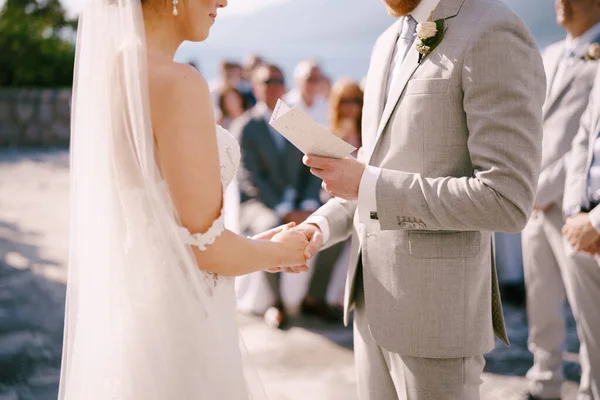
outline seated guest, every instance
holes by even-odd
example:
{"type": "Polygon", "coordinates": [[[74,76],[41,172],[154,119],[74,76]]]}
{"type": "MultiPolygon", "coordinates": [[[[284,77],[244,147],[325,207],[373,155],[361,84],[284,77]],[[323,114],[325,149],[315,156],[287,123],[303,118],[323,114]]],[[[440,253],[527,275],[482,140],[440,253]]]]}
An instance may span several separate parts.
{"type": "Polygon", "coordinates": [[[226,86],[219,91],[218,98],[219,116],[217,120],[217,123],[226,129],[230,128],[232,122],[236,119],[242,116],[247,109],[247,101],[236,87],[226,86]]]}
{"type": "Polygon", "coordinates": [[[299,63],[295,70],[294,74],[296,87],[285,96],[284,100],[289,107],[297,106],[301,108],[317,122],[323,126],[326,126],[327,122],[328,103],[326,98],[322,97],[323,89],[323,75],[319,64],[311,60],[307,60],[299,63]]]}

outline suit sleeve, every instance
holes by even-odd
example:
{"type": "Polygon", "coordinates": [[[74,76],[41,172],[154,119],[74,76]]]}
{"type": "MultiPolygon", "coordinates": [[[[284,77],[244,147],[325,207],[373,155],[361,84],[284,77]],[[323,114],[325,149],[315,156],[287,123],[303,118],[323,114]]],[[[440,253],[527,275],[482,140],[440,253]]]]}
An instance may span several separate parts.
{"type": "Polygon", "coordinates": [[[494,21],[474,34],[466,51],[462,69],[463,104],[469,136],[468,145],[474,176],[429,178],[419,174],[383,169],[377,184],[377,210],[382,230],[405,229],[399,221],[413,217],[418,223],[417,229],[470,231],[471,230],[517,232],[523,230],[531,213],[541,165],[542,110],[545,94],[545,75],[539,50],[522,22],[512,15],[492,17],[494,21]]]}
{"type": "Polygon", "coordinates": [[[258,144],[252,137],[252,122],[250,121],[239,127],[240,131],[238,135],[241,146],[242,159],[238,173],[238,182],[241,193],[249,198],[256,198],[270,209],[274,209],[282,200],[263,173],[261,168],[258,144]]]}
{"type": "Polygon", "coordinates": [[[356,201],[349,201],[337,198],[333,198],[315,212],[311,217],[325,217],[328,225],[329,237],[326,243],[324,243],[324,248],[330,247],[347,239],[352,235],[354,215],[357,205],[356,201]]]}

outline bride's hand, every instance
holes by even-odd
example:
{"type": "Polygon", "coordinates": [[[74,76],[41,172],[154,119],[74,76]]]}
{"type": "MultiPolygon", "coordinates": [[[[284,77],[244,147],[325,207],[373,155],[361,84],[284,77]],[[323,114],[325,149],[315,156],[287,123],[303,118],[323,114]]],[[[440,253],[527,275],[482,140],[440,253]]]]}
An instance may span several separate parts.
{"type": "Polygon", "coordinates": [[[288,228],[274,235],[271,240],[280,244],[280,258],[281,260],[280,267],[267,270],[270,272],[278,272],[283,271],[296,273],[309,271],[307,266],[306,268],[306,259],[304,253],[309,242],[306,235],[298,231],[290,230],[288,228]]]}
{"type": "Polygon", "coordinates": [[[283,225],[277,227],[264,232],[258,234],[252,237],[252,239],[257,240],[270,240],[277,234],[281,232],[289,229],[295,227],[296,224],[294,222],[290,222],[290,223],[283,225]]]}

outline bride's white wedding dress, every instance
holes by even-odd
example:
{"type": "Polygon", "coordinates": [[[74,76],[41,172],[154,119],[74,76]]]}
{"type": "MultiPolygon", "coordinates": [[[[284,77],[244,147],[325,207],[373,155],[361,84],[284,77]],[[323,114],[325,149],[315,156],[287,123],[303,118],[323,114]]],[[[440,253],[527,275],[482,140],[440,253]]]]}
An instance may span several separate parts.
{"type": "MultiPolygon", "coordinates": [[[[148,74],[144,24],[140,1],[118,0],[86,0],[78,29],[71,118],[70,168],[71,176],[69,260],[63,353],[59,400],[230,400],[265,399],[260,381],[243,362],[244,350],[240,343],[236,321],[234,279],[199,270],[191,246],[202,250],[210,247],[224,231],[224,214],[220,215],[206,232],[191,234],[181,225],[166,182],[161,175],[157,160],[148,93],[148,74]]],[[[216,127],[222,187],[226,188],[235,176],[240,160],[240,147],[231,135],[220,127],[216,127]]]]}
{"type": "MultiPolygon", "coordinates": [[[[151,187],[124,190],[122,203],[136,205],[128,208],[135,211],[124,216],[127,224],[134,229],[128,229],[123,242],[124,258],[127,269],[120,271],[122,286],[109,285],[96,294],[113,299],[97,298],[98,302],[113,300],[114,308],[99,311],[113,327],[100,326],[79,313],[69,322],[80,322],[79,337],[69,346],[66,342],[60,398],[70,399],[127,400],[166,400],[175,399],[203,400],[264,398],[260,382],[256,376],[249,376],[254,381],[249,383],[245,376],[236,317],[236,302],[234,290],[234,278],[222,276],[195,268],[191,272],[179,251],[182,247],[191,255],[191,245],[203,251],[213,244],[225,230],[223,211],[204,234],[192,234],[179,224],[169,193],[167,181],[161,179],[151,187]],[[157,220],[149,208],[142,206],[152,202],[152,193],[157,193],[169,222],[157,220]],[[164,252],[164,229],[170,225],[174,227],[176,234],[169,250],[164,252]],[[108,338],[84,330],[85,326],[101,328],[108,338]],[[136,286],[127,286],[128,281],[136,286]]],[[[225,130],[217,125],[216,130],[220,164],[220,178],[224,189],[233,181],[240,161],[240,144],[225,130]]]]}

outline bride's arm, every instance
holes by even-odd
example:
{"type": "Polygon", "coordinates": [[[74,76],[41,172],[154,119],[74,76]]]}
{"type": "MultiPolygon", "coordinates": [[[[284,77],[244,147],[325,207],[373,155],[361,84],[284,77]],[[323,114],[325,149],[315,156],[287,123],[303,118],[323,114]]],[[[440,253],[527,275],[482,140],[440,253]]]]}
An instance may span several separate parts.
{"type": "MultiPolygon", "coordinates": [[[[183,226],[193,234],[206,232],[220,216],[223,200],[218,151],[212,105],[207,83],[196,71],[186,65],[177,65],[150,73],[150,96],[153,128],[157,142],[159,163],[169,187],[170,193],[183,226]]],[[[281,241],[252,240],[224,230],[212,244],[193,248],[199,268],[230,276],[235,276],[295,263],[304,264],[303,249],[303,238],[286,233],[281,241]]]]}

